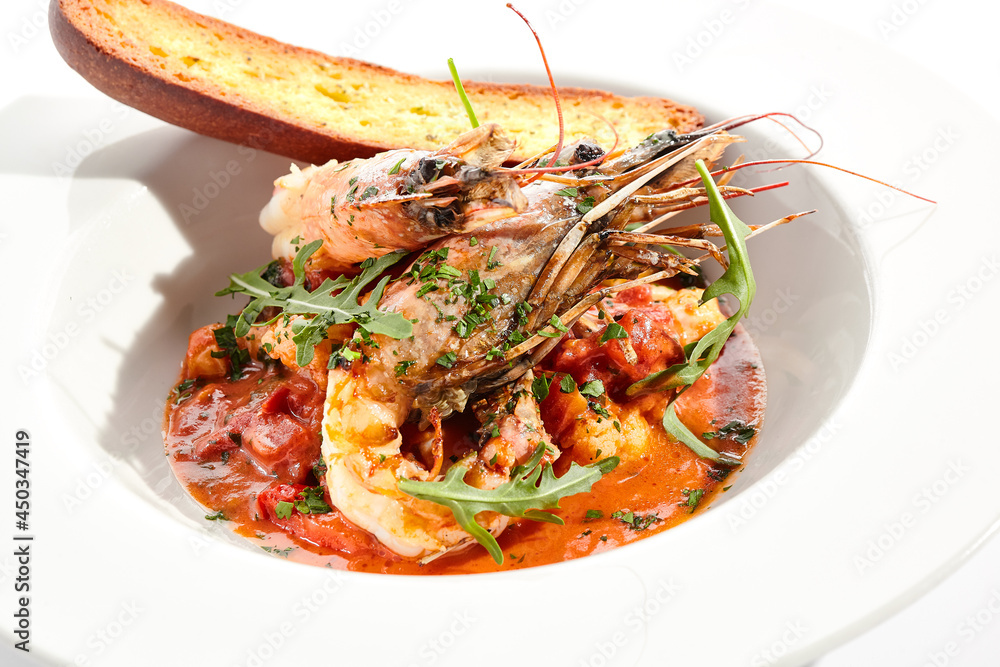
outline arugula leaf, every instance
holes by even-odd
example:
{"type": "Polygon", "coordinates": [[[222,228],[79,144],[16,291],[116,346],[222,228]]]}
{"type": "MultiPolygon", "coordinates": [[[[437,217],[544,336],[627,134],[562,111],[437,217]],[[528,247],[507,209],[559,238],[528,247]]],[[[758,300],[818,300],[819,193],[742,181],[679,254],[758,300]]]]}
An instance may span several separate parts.
{"type": "Polygon", "coordinates": [[[721,456],[702,442],[678,419],[675,409],[675,400],[704,373],[718,357],[725,343],[738,323],[748,312],[756,291],[756,285],[750,264],[745,238],[751,231],[748,226],[737,218],[723,198],[703,161],[698,159],[696,166],[704,184],[709,201],[711,221],[719,226],[726,241],[730,262],[728,269],[704,291],[701,301],[703,303],[728,293],[736,297],[741,305],[736,313],[718,325],[694,344],[685,348],[686,361],[643,378],[626,389],[626,395],[633,396],[650,391],[676,388],[680,389],[667,407],[662,422],[666,431],[703,457],[732,464],[739,462],[729,457],[721,456]]]}
{"type": "Polygon", "coordinates": [[[503,564],[503,554],[495,538],[474,519],[479,512],[490,511],[513,517],[519,517],[563,525],[563,519],[543,510],[559,508],[559,500],[566,496],[589,491],[593,483],[618,466],[619,458],[611,457],[583,467],[573,462],[562,477],[556,477],[551,465],[540,463],[546,447],[542,444],[538,446],[528,462],[513,469],[509,481],[492,490],[479,489],[466,484],[464,480],[468,467],[457,463],[449,469],[442,481],[426,482],[404,479],[399,480],[398,487],[401,491],[416,498],[431,501],[448,507],[461,527],[478,540],[488,551],[498,564],[503,564]]]}
{"type": "Polygon", "coordinates": [[[351,279],[339,275],[334,281],[328,278],[312,293],[305,288],[305,264],[309,257],[319,249],[324,241],[316,240],[299,249],[293,261],[294,283],[289,287],[276,287],[259,276],[263,268],[243,274],[230,274],[230,286],[217,292],[216,297],[231,294],[246,294],[253,298],[236,319],[233,327],[235,336],[246,336],[252,326],[262,326],[274,321],[258,322],[261,312],[268,307],[279,307],[286,315],[314,315],[309,319],[296,320],[292,325],[293,339],[296,345],[296,364],[306,366],[314,357],[314,347],[323,341],[329,328],[335,324],[354,323],[370,334],[381,334],[400,339],[412,336],[412,323],[399,313],[379,311],[376,307],[390,278],[383,275],[364,304],[359,305],[358,298],[365,287],[406,254],[398,252],[367,260],[361,264],[362,273],[351,279]]]}

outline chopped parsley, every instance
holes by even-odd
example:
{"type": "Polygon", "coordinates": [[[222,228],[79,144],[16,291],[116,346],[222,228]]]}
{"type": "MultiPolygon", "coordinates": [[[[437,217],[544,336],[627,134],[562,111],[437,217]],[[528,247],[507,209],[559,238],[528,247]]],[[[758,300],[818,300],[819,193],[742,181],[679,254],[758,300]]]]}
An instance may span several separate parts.
{"type": "Polygon", "coordinates": [[[388,175],[393,175],[398,173],[402,164],[406,159],[405,157],[399,159],[388,172],[388,175]]]}
{"type": "Polygon", "coordinates": [[[594,401],[588,401],[588,407],[593,411],[600,416],[609,419],[613,417],[606,408],[600,404],[594,401]]]}
{"type": "Polygon", "coordinates": [[[629,510],[619,510],[611,514],[612,517],[621,521],[627,525],[631,530],[638,532],[648,529],[652,524],[661,521],[655,512],[643,516],[636,514],[629,510]]]}
{"type": "Polygon", "coordinates": [[[688,508],[689,513],[692,513],[698,505],[704,493],[704,489],[685,489],[682,490],[682,495],[686,496],[686,501],[679,503],[680,506],[688,508]]]}
{"type": "Polygon", "coordinates": [[[497,246],[492,246],[487,259],[486,270],[493,270],[503,265],[499,262],[494,260],[496,254],[498,250],[497,246]]]}
{"type": "Polygon", "coordinates": [[[238,324],[238,318],[229,314],[225,325],[213,330],[213,334],[217,345],[222,349],[218,352],[212,351],[211,356],[217,358],[228,358],[230,363],[230,380],[236,380],[241,377],[243,366],[251,361],[250,354],[246,348],[239,347],[235,328],[238,324]]]}
{"type": "Polygon", "coordinates": [[[179,404],[191,397],[192,393],[191,389],[195,386],[197,379],[195,378],[189,378],[179,383],[173,390],[175,404],[179,404]]]}
{"type": "Polygon", "coordinates": [[[730,435],[734,441],[740,444],[746,444],[755,434],[755,428],[747,425],[740,421],[734,420],[714,432],[706,432],[701,435],[706,439],[720,439],[730,435]]]}
{"type": "Polygon", "coordinates": [[[437,364],[449,369],[453,367],[457,361],[457,354],[454,352],[448,352],[436,360],[437,364]]]}
{"type": "Polygon", "coordinates": [[[539,331],[539,335],[550,338],[557,338],[568,332],[569,330],[561,321],[558,316],[553,315],[548,323],[550,325],[556,329],[556,331],[539,331]]]}
{"type": "Polygon", "coordinates": [[[629,337],[627,331],[621,325],[616,322],[610,322],[600,339],[600,343],[603,344],[613,339],[626,339],[629,337]]]}
{"type": "Polygon", "coordinates": [[[296,495],[298,499],[293,502],[287,501],[281,501],[275,504],[275,514],[278,518],[287,519],[291,517],[293,508],[302,514],[323,514],[331,512],[332,508],[325,502],[323,487],[318,486],[305,488],[296,495]]]}
{"type": "Polygon", "coordinates": [[[552,380],[552,377],[543,374],[541,374],[534,378],[531,387],[532,393],[537,401],[540,402],[544,400],[548,397],[552,380]]]}

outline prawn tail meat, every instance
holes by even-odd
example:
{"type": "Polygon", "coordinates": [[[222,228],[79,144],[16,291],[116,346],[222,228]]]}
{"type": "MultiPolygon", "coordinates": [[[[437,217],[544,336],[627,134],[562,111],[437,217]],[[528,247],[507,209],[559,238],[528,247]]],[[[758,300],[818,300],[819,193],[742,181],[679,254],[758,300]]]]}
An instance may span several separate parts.
{"type": "MultiPolygon", "coordinates": [[[[526,462],[546,437],[537,406],[530,392],[531,373],[483,404],[480,412],[482,423],[475,441],[445,447],[440,418],[434,410],[429,416],[432,428],[405,436],[402,427],[406,419],[405,400],[371,386],[363,375],[337,368],[330,373],[323,425],[322,455],[327,470],[325,480],[332,502],[348,520],[373,534],[384,545],[400,556],[429,561],[475,543],[475,538],[463,529],[447,506],[410,496],[398,489],[398,480],[433,481],[456,465],[465,468],[464,482],[477,489],[493,490],[509,480],[512,469],[526,462]],[[498,403],[499,409],[486,407],[498,403]]],[[[507,526],[509,518],[501,513],[481,512],[475,521],[496,538],[507,526]]],[[[547,447],[544,460],[552,462],[559,452],[547,447]]]]}

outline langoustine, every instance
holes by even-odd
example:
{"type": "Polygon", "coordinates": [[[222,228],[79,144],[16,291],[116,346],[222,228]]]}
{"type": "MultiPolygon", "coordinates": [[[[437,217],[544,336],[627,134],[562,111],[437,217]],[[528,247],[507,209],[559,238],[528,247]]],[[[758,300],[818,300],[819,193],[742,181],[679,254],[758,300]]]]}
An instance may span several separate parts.
{"type": "MultiPolygon", "coordinates": [[[[591,181],[578,179],[580,187],[568,193],[564,184],[544,181],[522,188],[529,201],[524,212],[465,233],[448,236],[427,247],[387,288],[379,303],[379,309],[398,313],[413,323],[413,335],[402,339],[363,333],[348,343],[359,359],[331,370],[323,427],[323,453],[328,491],[333,504],[353,522],[372,532],[396,553],[426,560],[472,543],[447,508],[400,491],[399,479],[426,481],[438,479],[452,466],[463,465],[465,482],[478,489],[492,489],[510,480],[513,471],[543,445],[545,462],[551,463],[560,453],[541,421],[531,389],[531,371],[557,344],[565,331],[604,297],[613,292],[693,270],[695,262],[657,247],[665,241],[719,252],[703,240],[625,232],[635,204],[626,197],[587,220],[587,206],[610,200],[603,185],[617,177],[600,175],[591,181]],[[477,396],[480,427],[472,447],[456,453],[450,466],[439,445],[441,419],[460,412],[477,396]],[[435,427],[415,443],[405,443],[400,428],[410,419],[435,427]],[[593,291],[609,278],[618,279],[618,284],[593,291]]],[[[732,142],[728,134],[705,137],[680,156],[655,157],[639,174],[624,180],[636,189],[710,146],[732,142]]],[[[479,521],[495,536],[507,525],[506,517],[492,513],[479,521]]]]}

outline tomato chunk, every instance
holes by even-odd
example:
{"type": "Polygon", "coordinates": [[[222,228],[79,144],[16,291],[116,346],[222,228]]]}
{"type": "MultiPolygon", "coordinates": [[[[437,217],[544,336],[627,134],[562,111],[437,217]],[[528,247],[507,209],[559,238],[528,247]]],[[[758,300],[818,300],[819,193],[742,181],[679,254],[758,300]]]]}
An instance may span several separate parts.
{"type": "Polygon", "coordinates": [[[616,322],[627,333],[627,338],[612,338],[602,343],[601,339],[610,324],[586,338],[565,341],[553,358],[551,365],[553,370],[569,373],[578,384],[601,379],[608,394],[614,399],[622,399],[628,386],[652,373],[662,370],[682,361],[684,357],[682,346],[671,334],[672,314],[665,308],[654,306],[630,308],[616,322]]]}
{"type": "Polygon", "coordinates": [[[304,514],[294,507],[295,503],[302,499],[299,495],[306,487],[300,484],[286,484],[274,483],[258,495],[258,504],[263,515],[283,531],[295,537],[329,549],[333,549],[345,555],[369,552],[388,552],[372,537],[352,524],[335,508],[330,512],[321,514],[304,514]],[[279,502],[292,503],[291,515],[285,516],[284,511],[280,517],[276,508],[279,502]]]}

